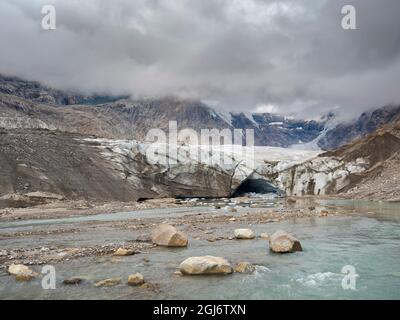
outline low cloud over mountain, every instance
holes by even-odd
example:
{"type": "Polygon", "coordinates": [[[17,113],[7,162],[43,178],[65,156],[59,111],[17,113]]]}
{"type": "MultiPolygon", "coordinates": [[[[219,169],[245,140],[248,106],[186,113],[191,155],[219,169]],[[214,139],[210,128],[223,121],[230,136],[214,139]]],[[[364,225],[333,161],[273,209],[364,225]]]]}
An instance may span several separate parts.
{"type": "Polygon", "coordinates": [[[213,0],[192,1],[178,0],[120,0],[116,1],[96,0],[85,1],[35,0],[2,0],[0,4],[0,40],[2,44],[0,55],[0,68],[2,73],[38,80],[61,89],[79,89],[84,93],[131,94],[137,97],[148,96],[178,95],[215,102],[218,107],[227,111],[258,110],[273,110],[280,113],[313,117],[331,110],[339,110],[347,117],[358,115],[360,111],[400,101],[398,86],[400,82],[400,21],[398,17],[400,2],[396,0],[309,1],[213,0]],[[57,29],[52,31],[41,30],[41,9],[43,4],[54,4],[57,10],[57,29]],[[343,30],[341,26],[341,7],[346,4],[354,5],[357,11],[357,30],[343,30]]]}

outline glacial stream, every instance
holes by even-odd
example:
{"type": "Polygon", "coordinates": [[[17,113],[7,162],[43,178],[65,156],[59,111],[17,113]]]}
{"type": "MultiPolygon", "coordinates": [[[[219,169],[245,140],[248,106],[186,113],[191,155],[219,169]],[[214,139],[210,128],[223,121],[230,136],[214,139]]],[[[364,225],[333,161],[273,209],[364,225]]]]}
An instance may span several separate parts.
{"type": "MultiPolygon", "coordinates": [[[[204,240],[189,239],[189,248],[183,249],[154,248],[149,252],[127,257],[116,258],[111,256],[84,258],[56,264],[57,286],[55,290],[42,290],[40,278],[29,282],[17,282],[3,271],[0,272],[0,299],[400,299],[400,205],[362,201],[336,200],[320,200],[323,205],[340,206],[348,209],[350,215],[341,215],[324,218],[298,219],[249,226],[258,234],[265,232],[271,234],[278,229],[283,229],[295,235],[301,240],[304,251],[292,254],[280,255],[271,253],[266,240],[222,240],[211,243],[204,240]],[[233,262],[247,261],[257,266],[257,271],[252,275],[236,274],[224,276],[199,276],[193,277],[173,275],[180,263],[189,256],[209,255],[222,256],[233,262]],[[158,290],[145,290],[141,288],[127,286],[125,282],[128,276],[136,272],[142,273],[147,281],[157,284],[158,290]],[[345,274],[341,274],[343,266],[352,266],[357,274],[354,290],[343,288],[342,282],[346,283],[345,274]],[[97,288],[93,286],[94,282],[111,277],[122,277],[123,283],[114,287],[97,288]],[[62,279],[79,276],[88,280],[79,286],[66,286],[62,284],[62,279]]],[[[51,221],[21,221],[8,225],[2,224],[0,228],[7,229],[24,230],[29,227],[29,223],[51,223],[51,221]]],[[[103,215],[87,217],[74,217],[52,222],[61,223],[76,223],[83,219],[106,219],[103,215]]],[[[235,227],[228,224],[215,225],[220,233],[231,233],[235,227]]],[[[146,211],[146,215],[167,215],[167,211],[156,209],[146,211]]],[[[126,214],[108,215],[108,219],[127,219],[126,214]]],[[[170,214],[184,214],[180,209],[169,210],[170,214]]],[[[66,235],[70,243],[73,239],[73,235],[66,235]]],[[[107,237],[118,237],[117,233],[107,237]]],[[[192,208],[194,213],[198,208],[192,208]]],[[[9,242],[13,240],[1,240],[9,242]]]]}

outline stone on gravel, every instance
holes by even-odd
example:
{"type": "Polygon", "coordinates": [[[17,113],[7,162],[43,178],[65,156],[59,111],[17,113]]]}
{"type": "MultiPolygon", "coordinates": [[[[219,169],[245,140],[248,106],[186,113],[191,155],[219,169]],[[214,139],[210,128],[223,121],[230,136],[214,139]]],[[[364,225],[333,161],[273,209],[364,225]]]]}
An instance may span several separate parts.
{"type": "Polygon", "coordinates": [[[119,248],[114,252],[114,256],[130,256],[135,254],[135,251],[134,250],[130,250],[123,248],[119,248]]]}
{"type": "Polygon", "coordinates": [[[287,198],[286,201],[288,204],[295,204],[297,202],[296,199],[292,198],[287,198]]]}
{"type": "Polygon", "coordinates": [[[320,212],[319,216],[322,217],[327,217],[329,213],[329,212],[324,210],[320,212]]]}

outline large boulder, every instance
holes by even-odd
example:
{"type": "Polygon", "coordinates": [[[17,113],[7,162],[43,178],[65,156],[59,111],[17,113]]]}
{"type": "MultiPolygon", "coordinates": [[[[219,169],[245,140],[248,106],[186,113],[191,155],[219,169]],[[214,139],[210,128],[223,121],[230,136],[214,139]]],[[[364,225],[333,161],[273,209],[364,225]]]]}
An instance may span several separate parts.
{"type": "Polygon", "coordinates": [[[255,237],[255,236],[254,232],[250,229],[236,229],[234,232],[235,238],[238,239],[254,239],[255,237]]]}
{"type": "Polygon", "coordinates": [[[187,275],[200,275],[221,274],[230,274],[234,271],[231,265],[226,259],[220,257],[208,256],[203,256],[201,257],[192,257],[187,259],[180,264],[180,270],[182,274],[187,275]]]}
{"type": "Polygon", "coordinates": [[[152,238],[152,242],[160,246],[175,247],[186,247],[188,243],[187,235],[177,230],[176,228],[170,225],[166,224],[161,224],[153,231],[152,238]]]}
{"type": "Polygon", "coordinates": [[[28,281],[37,276],[39,275],[28,267],[24,265],[20,264],[13,264],[9,266],[8,271],[9,274],[15,276],[16,280],[23,281],[28,281]]]}
{"type": "Polygon", "coordinates": [[[269,244],[271,251],[278,253],[288,253],[298,251],[302,251],[302,247],[298,239],[284,231],[280,230],[279,230],[270,236],[269,243],[269,244]]]}

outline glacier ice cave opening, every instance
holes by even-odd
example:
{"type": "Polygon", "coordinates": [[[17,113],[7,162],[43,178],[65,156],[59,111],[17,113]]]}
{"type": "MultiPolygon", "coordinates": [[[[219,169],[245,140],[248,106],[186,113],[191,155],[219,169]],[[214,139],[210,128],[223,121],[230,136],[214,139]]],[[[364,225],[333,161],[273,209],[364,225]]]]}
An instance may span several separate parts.
{"type": "Polygon", "coordinates": [[[249,178],[249,179],[244,180],[240,185],[235,191],[233,195],[234,197],[245,196],[243,195],[254,194],[275,194],[278,196],[283,196],[284,192],[266,180],[262,179],[253,179],[249,178]]]}

